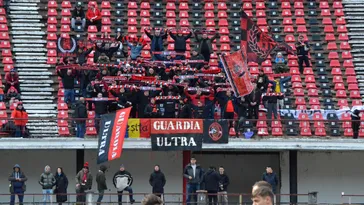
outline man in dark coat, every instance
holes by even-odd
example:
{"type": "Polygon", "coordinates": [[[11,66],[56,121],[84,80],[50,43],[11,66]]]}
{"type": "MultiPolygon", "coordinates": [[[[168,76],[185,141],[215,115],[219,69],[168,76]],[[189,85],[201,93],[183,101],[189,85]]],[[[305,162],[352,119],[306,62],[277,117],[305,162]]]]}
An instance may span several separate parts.
{"type": "Polygon", "coordinates": [[[186,99],[182,99],[180,100],[179,109],[178,118],[182,118],[187,119],[192,118],[192,109],[191,104],[188,98],[184,98],[186,99]]]}
{"type": "Polygon", "coordinates": [[[249,104],[249,118],[252,119],[258,119],[259,107],[261,99],[262,93],[262,92],[258,87],[254,87],[256,88],[251,92],[247,98],[247,100],[249,104]]]}
{"type": "Polygon", "coordinates": [[[358,137],[360,125],[360,118],[361,118],[359,114],[360,114],[360,111],[356,109],[355,109],[353,113],[351,115],[352,122],[353,136],[354,139],[357,139],[358,137]]]}
{"type": "Polygon", "coordinates": [[[169,34],[174,41],[174,51],[180,54],[177,54],[176,60],[183,60],[185,59],[185,55],[182,55],[186,52],[187,40],[192,36],[192,32],[191,32],[186,36],[183,35],[182,31],[178,31],[178,33],[179,34],[175,35],[170,31],[169,30],[169,34]]]}
{"type": "Polygon", "coordinates": [[[196,191],[199,190],[200,190],[200,186],[203,176],[203,170],[200,165],[197,165],[196,163],[196,159],[195,157],[191,157],[190,162],[191,163],[187,165],[184,170],[184,177],[187,178],[187,194],[188,192],[186,203],[187,201],[187,205],[191,204],[191,200],[193,202],[197,202],[197,198],[196,191]]]}
{"type": "Polygon", "coordinates": [[[266,171],[263,175],[262,180],[267,182],[272,186],[272,190],[274,194],[276,194],[278,183],[278,178],[277,176],[273,171],[271,167],[272,166],[267,166],[266,169],[266,171]]]}
{"type": "Polygon", "coordinates": [[[86,127],[85,122],[88,117],[87,109],[85,103],[85,99],[84,97],[80,97],[79,101],[76,105],[74,115],[75,118],[77,118],[76,121],[76,126],[77,130],[76,137],[80,138],[84,138],[84,135],[86,131],[86,127]]]}
{"type": "Polygon", "coordinates": [[[204,175],[202,181],[203,182],[205,186],[205,190],[207,191],[208,195],[209,204],[217,205],[217,193],[219,189],[219,185],[220,177],[218,173],[216,172],[215,168],[216,167],[210,166],[208,170],[204,175]]]}
{"type": "Polygon", "coordinates": [[[58,166],[57,171],[55,174],[55,178],[56,180],[54,194],[56,194],[56,200],[58,204],[58,205],[62,205],[62,203],[67,201],[67,196],[68,180],[67,176],[64,173],[62,168],[58,166]]]}
{"type": "Polygon", "coordinates": [[[160,197],[164,192],[164,187],[166,183],[166,179],[164,174],[165,173],[161,172],[160,167],[159,165],[155,165],[154,170],[154,171],[150,176],[149,183],[152,187],[152,193],[160,197]]]}
{"type": "Polygon", "coordinates": [[[99,196],[97,200],[97,203],[100,204],[102,200],[104,195],[104,191],[107,190],[107,187],[105,173],[107,169],[107,167],[105,165],[101,165],[99,170],[97,174],[96,175],[97,188],[99,193],[99,196]]]}
{"type": "MultiPolygon", "coordinates": [[[[193,50],[192,53],[190,60],[204,60],[204,56],[202,54],[198,53],[198,52],[197,48],[196,50],[193,50]]],[[[199,70],[204,66],[204,63],[190,63],[191,68],[195,68],[199,70]]]]}
{"type": "Polygon", "coordinates": [[[266,92],[269,84],[269,80],[267,75],[264,73],[263,69],[260,69],[259,74],[257,78],[257,86],[262,92],[266,92]]]}
{"type": "Polygon", "coordinates": [[[228,205],[228,199],[227,192],[227,188],[230,183],[229,178],[226,174],[223,166],[220,166],[219,169],[219,178],[220,176],[219,183],[218,199],[218,203],[222,205],[228,205]]]}
{"type": "Polygon", "coordinates": [[[205,32],[202,36],[202,38],[199,38],[199,37],[194,30],[194,33],[196,40],[199,45],[198,50],[199,48],[199,52],[204,58],[205,62],[209,62],[211,53],[213,53],[213,50],[212,43],[219,35],[217,32],[212,38],[208,38],[208,36],[205,32]]]}
{"type": "Polygon", "coordinates": [[[12,193],[10,200],[10,205],[15,205],[15,195],[18,195],[19,203],[19,204],[23,205],[24,193],[26,190],[25,180],[26,181],[27,181],[27,177],[25,175],[21,170],[19,165],[17,164],[13,167],[13,171],[11,174],[8,179],[10,182],[9,188],[11,195],[12,193]]]}
{"type": "MultiPolygon", "coordinates": [[[[150,32],[149,32],[145,29],[144,31],[146,34],[151,40],[151,52],[159,52],[164,51],[163,42],[167,37],[167,32],[164,32],[160,30],[154,30],[154,35],[150,34],[150,32]]],[[[162,59],[162,55],[160,54],[153,54],[153,60],[160,60],[162,59]]]]}

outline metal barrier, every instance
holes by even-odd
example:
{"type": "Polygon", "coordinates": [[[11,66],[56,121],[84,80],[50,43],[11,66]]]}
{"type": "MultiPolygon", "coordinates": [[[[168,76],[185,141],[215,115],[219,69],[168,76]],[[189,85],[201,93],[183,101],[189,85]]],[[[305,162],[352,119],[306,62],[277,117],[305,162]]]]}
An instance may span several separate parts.
{"type": "MultiPolygon", "coordinates": [[[[118,194],[116,193],[105,193],[101,204],[96,202],[99,195],[98,193],[92,191],[88,191],[84,194],[77,194],[73,193],[63,194],[58,195],[67,195],[68,201],[61,203],[66,205],[75,204],[85,205],[108,204],[119,204],[117,198],[119,195],[123,195],[123,204],[131,204],[129,200],[129,193],[118,194]],[[85,196],[86,200],[85,202],[76,202],[76,196],[85,196]]],[[[239,193],[227,193],[228,201],[228,205],[247,205],[252,204],[251,199],[251,194],[239,193]]],[[[164,193],[161,197],[165,204],[186,204],[182,199],[189,194],[185,193],[164,193]]],[[[43,194],[29,193],[24,193],[24,200],[23,204],[32,205],[39,204],[43,204],[42,199],[44,195],[43,194]]],[[[192,204],[199,205],[208,205],[208,196],[219,196],[221,193],[215,194],[208,194],[207,191],[200,190],[195,194],[190,194],[197,196],[197,202],[193,202],[192,204]]],[[[317,193],[310,193],[306,194],[298,194],[294,195],[294,196],[307,197],[307,203],[299,203],[302,204],[316,205],[318,201],[310,201],[313,197],[317,199],[317,193]]],[[[0,194],[0,204],[9,204],[11,194],[0,194]]],[[[150,193],[133,193],[134,197],[138,200],[136,200],[135,204],[139,204],[144,197],[150,193]]],[[[52,196],[52,202],[47,202],[44,204],[58,204],[56,201],[56,195],[54,194],[50,196],[52,196]]],[[[293,196],[289,194],[277,194],[276,197],[278,199],[285,196],[286,197],[293,196]]],[[[288,202],[281,202],[278,200],[276,204],[291,204],[288,202]]],[[[15,197],[17,201],[17,196],[15,196],[15,197]]]]}
{"type": "Polygon", "coordinates": [[[342,204],[363,204],[364,202],[364,195],[360,194],[345,194],[343,191],[341,194],[342,202],[342,204]],[[356,199],[358,199],[358,197],[360,201],[363,201],[359,203],[360,202],[352,202],[356,199]]]}

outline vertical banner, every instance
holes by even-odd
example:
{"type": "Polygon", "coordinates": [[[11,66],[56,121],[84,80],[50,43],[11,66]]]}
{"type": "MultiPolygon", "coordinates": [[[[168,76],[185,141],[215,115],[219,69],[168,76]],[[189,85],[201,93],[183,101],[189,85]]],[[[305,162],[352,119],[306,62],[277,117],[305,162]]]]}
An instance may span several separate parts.
{"type": "Polygon", "coordinates": [[[240,50],[227,56],[224,55],[220,56],[226,75],[233,90],[235,94],[235,96],[244,96],[249,94],[253,91],[254,87],[251,81],[252,81],[250,73],[248,69],[246,54],[244,47],[242,47],[242,50],[240,50]]]}
{"type": "Polygon", "coordinates": [[[189,150],[198,151],[202,149],[203,127],[203,120],[199,119],[151,119],[151,142],[153,151],[168,151],[185,150],[189,150]]]}
{"type": "Polygon", "coordinates": [[[115,113],[103,115],[102,114],[99,132],[98,158],[97,161],[98,164],[120,158],[124,141],[124,139],[127,129],[129,114],[130,116],[131,107],[129,108],[119,110],[115,113]]]}
{"type": "Polygon", "coordinates": [[[204,132],[203,143],[228,143],[229,141],[229,131],[228,120],[204,120],[204,132]]]}
{"type": "Polygon", "coordinates": [[[248,62],[255,62],[260,63],[264,61],[270,54],[277,44],[267,33],[262,31],[250,18],[242,9],[241,14],[241,47],[245,47],[247,52],[248,62]]]}

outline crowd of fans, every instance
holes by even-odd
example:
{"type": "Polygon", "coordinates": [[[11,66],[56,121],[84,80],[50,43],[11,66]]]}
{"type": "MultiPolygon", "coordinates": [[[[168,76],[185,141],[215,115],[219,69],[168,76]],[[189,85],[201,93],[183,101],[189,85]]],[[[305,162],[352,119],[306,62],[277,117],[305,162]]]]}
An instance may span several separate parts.
{"type": "MultiPolygon", "coordinates": [[[[75,111],[74,118],[87,118],[87,110],[94,110],[97,118],[104,114],[123,108],[132,107],[131,118],[193,118],[212,119],[216,118],[233,119],[258,119],[258,113],[262,103],[267,110],[268,120],[273,114],[274,120],[278,118],[278,109],[283,107],[284,87],[290,80],[290,76],[274,78],[267,76],[259,65],[259,72],[254,81],[255,88],[251,94],[243,97],[235,97],[225,76],[221,61],[216,68],[209,65],[211,55],[214,51],[212,43],[220,34],[205,30],[173,29],[154,28],[143,30],[150,40],[149,46],[145,39],[127,36],[123,36],[119,31],[112,39],[108,33],[102,34],[101,38],[89,39],[91,43],[79,43],[76,57],[63,57],[57,67],[57,73],[61,77],[64,90],[64,101],[73,104],[75,111]],[[194,36],[196,47],[191,49],[191,55],[186,61],[188,40],[194,36]],[[166,51],[165,44],[168,34],[174,41],[174,51],[166,51]],[[153,60],[145,60],[141,54],[143,48],[148,45],[153,60]],[[81,97],[78,103],[75,103],[75,92],[77,88],[81,97]],[[121,56],[122,61],[116,59],[121,56]],[[88,58],[92,58],[91,62],[88,58]]],[[[82,27],[95,24],[100,32],[100,13],[96,5],[91,5],[85,15],[80,4],[76,4],[72,20],[74,29],[76,23],[82,24],[82,27]]],[[[303,63],[309,64],[307,55],[310,49],[309,44],[300,37],[296,45],[300,69],[303,73],[303,63]]],[[[275,66],[274,73],[288,73],[289,69],[282,53],[278,52],[274,60],[275,66]]],[[[85,121],[80,120],[77,124],[82,132],[78,136],[83,137],[85,121]]]]}

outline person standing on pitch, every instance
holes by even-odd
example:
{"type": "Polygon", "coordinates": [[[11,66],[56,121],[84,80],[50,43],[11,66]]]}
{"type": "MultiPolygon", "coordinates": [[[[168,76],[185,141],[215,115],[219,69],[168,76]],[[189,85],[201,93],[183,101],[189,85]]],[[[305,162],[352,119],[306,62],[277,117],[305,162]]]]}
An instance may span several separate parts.
{"type": "Polygon", "coordinates": [[[200,167],[201,166],[196,164],[196,159],[195,157],[191,157],[190,162],[191,163],[187,165],[184,170],[184,177],[187,178],[187,201],[186,199],[187,205],[191,204],[191,199],[193,199],[193,201],[197,203],[197,198],[196,191],[199,190],[200,190],[200,186],[203,175],[203,169],[200,167]]]}
{"type": "Polygon", "coordinates": [[[210,166],[208,170],[204,175],[202,181],[202,182],[205,186],[205,190],[207,191],[208,195],[208,197],[209,205],[217,205],[217,193],[218,193],[220,177],[218,173],[216,172],[215,167],[211,166],[210,166]]]}
{"type": "Polygon", "coordinates": [[[268,182],[264,181],[259,181],[254,184],[252,190],[252,198],[253,204],[251,205],[273,205],[274,200],[274,196],[271,185],[268,182]]]}
{"type": "Polygon", "coordinates": [[[77,204],[84,204],[86,201],[86,196],[85,191],[90,190],[91,191],[93,178],[89,170],[89,163],[85,161],[83,169],[79,171],[75,178],[76,184],[76,191],[77,195],[76,200],[77,200],[77,204]]]}
{"type": "Polygon", "coordinates": [[[229,183],[229,178],[226,174],[223,166],[220,166],[219,169],[219,176],[220,178],[219,183],[218,200],[218,204],[221,205],[228,205],[228,199],[227,192],[227,188],[230,182],[229,183]]]}
{"type": "Polygon", "coordinates": [[[25,175],[21,170],[19,165],[17,164],[13,167],[13,171],[11,174],[8,179],[10,181],[9,188],[11,195],[10,201],[10,205],[14,205],[15,203],[15,196],[18,195],[19,204],[22,205],[23,205],[24,193],[26,190],[25,180],[26,181],[27,181],[27,177],[25,175]]]}
{"type": "Polygon", "coordinates": [[[127,170],[126,172],[124,165],[120,165],[120,170],[116,172],[113,178],[113,183],[118,193],[118,199],[119,205],[122,205],[122,197],[123,191],[128,191],[129,193],[130,204],[131,203],[132,205],[135,201],[133,198],[133,190],[131,186],[133,182],[133,179],[131,175],[127,170]]]}
{"type": "Polygon", "coordinates": [[[105,189],[106,191],[107,189],[107,187],[105,173],[107,169],[108,168],[104,165],[101,165],[99,170],[97,174],[96,175],[96,179],[99,195],[99,196],[97,200],[97,204],[101,204],[102,199],[103,199],[105,189]]]}
{"type": "Polygon", "coordinates": [[[274,173],[271,166],[267,166],[266,168],[266,172],[263,175],[262,180],[267,182],[271,185],[273,193],[276,194],[278,183],[278,178],[276,174],[274,173]]]}
{"type": "Polygon", "coordinates": [[[161,172],[160,167],[159,165],[155,165],[154,170],[154,171],[150,176],[149,182],[152,187],[152,193],[161,198],[161,197],[164,192],[164,187],[166,183],[166,179],[164,174],[165,173],[161,172]]]}
{"type": "Polygon", "coordinates": [[[53,199],[52,201],[53,189],[54,185],[55,187],[56,181],[56,180],[53,174],[52,172],[51,174],[51,169],[49,165],[46,165],[44,169],[44,174],[43,172],[40,176],[39,184],[42,186],[43,192],[43,204],[46,205],[48,200],[52,205],[53,199]]]}

